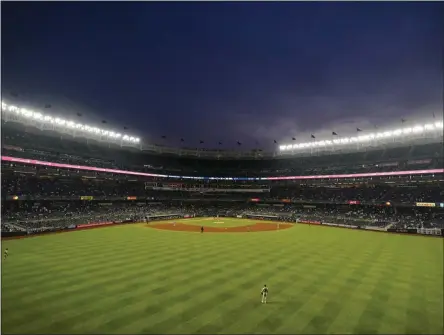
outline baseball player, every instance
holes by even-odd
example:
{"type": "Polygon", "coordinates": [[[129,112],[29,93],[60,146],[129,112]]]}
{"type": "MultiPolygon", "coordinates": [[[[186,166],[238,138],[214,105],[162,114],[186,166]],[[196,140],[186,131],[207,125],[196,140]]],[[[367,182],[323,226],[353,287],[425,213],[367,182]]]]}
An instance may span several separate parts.
{"type": "Polygon", "coordinates": [[[269,291],[267,286],[265,284],[261,291],[261,296],[262,298],[261,303],[265,303],[266,305],[268,293],[269,291]]]}

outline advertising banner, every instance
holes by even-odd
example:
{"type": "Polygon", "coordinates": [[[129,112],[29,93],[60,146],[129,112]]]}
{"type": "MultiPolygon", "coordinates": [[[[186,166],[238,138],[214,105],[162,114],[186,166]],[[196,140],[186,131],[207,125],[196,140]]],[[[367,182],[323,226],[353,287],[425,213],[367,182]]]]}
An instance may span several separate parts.
{"type": "Polygon", "coordinates": [[[417,231],[418,234],[425,235],[429,235],[442,236],[442,232],[443,230],[439,228],[418,228],[417,231]]]}
{"type": "Polygon", "coordinates": [[[388,231],[387,232],[401,233],[410,234],[417,234],[417,229],[413,228],[406,228],[408,229],[400,228],[390,228],[386,230],[388,231]]]}
{"type": "Polygon", "coordinates": [[[114,222],[102,222],[100,223],[95,223],[83,224],[77,225],[77,229],[89,227],[101,226],[114,224],[114,222]]]}
{"type": "Polygon", "coordinates": [[[423,202],[417,202],[416,205],[418,207],[435,207],[436,205],[435,203],[423,202]]]}
{"type": "Polygon", "coordinates": [[[366,226],[363,228],[367,230],[382,231],[386,231],[386,228],[382,227],[370,226],[366,226]]]}
{"type": "Polygon", "coordinates": [[[4,238],[19,237],[27,235],[27,232],[20,231],[18,232],[10,232],[2,231],[1,233],[1,237],[4,238]]]}
{"type": "Polygon", "coordinates": [[[262,189],[264,188],[257,189],[235,188],[228,189],[222,188],[211,188],[201,187],[179,188],[167,186],[154,186],[151,190],[173,191],[191,192],[208,193],[269,193],[271,189],[262,189]]]}
{"type": "Polygon", "coordinates": [[[297,223],[301,223],[308,224],[318,225],[323,224],[319,221],[303,220],[298,219],[297,222],[297,223]]]}
{"type": "Polygon", "coordinates": [[[354,225],[340,224],[332,223],[328,223],[322,222],[322,225],[324,225],[338,227],[347,228],[356,229],[360,226],[354,225]]]}

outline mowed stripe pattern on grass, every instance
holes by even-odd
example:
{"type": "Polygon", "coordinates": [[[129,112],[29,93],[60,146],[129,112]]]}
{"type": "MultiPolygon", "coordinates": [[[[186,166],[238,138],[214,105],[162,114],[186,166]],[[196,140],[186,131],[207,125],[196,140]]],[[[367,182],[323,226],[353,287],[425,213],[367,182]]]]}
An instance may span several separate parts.
{"type": "Polygon", "coordinates": [[[10,251],[10,257],[2,266],[2,329],[4,333],[117,333],[229,333],[233,334],[246,333],[443,333],[443,242],[439,239],[403,236],[299,225],[291,229],[253,234],[209,234],[181,233],[146,229],[142,224],[107,228],[2,242],[10,251]],[[260,289],[264,283],[270,287],[269,305],[260,304],[260,289]]]}

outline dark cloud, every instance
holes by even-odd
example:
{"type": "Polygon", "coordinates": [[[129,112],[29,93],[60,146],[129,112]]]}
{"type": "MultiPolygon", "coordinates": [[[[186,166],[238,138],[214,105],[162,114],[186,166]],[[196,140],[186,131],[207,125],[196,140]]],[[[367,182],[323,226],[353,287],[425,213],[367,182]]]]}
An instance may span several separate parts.
{"type": "Polygon", "coordinates": [[[3,3],[2,8],[2,70],[3,88],[48,97],[38,104],[51,103],[55,112],[65,99],[71,102],[62,112],[69,113],[73,106],[79,106],[83,115],[107,120],[110,125],[124,125],[152,140],[168,133],[168,142],[177,145],[182,137],[195,144],[203,137],[207,146],[215,146],[221,140],[227,146],[235,146],[238,140],[246,147],[255,147],[255,140],[272,145],[272,139],[308,138],[311,133],[330,134],[332,130],[341,132],[398,122],[400,118],[426,118],[435,113],[442,116],[443,89],[442,58],[444,35],[443,3],[323,3],[319,2],[307,3],[117,3],[3,3]]]}

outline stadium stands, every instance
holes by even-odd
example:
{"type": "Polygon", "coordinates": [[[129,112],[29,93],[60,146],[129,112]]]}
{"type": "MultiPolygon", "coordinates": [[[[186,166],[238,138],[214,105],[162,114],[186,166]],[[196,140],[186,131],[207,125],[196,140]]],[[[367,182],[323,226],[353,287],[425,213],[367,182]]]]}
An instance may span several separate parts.
{"type": "Polygon", "coordinates": [[[271,182],[268,188],[242,183],[185,183],[144,182],[127,178],[113,178],[113,176],[97,174],[94,178],[85,176],[77,171],[77,176],[64,175],[60,170],[57,176],[50,171],[32,173],[21,167],[16,166],[3,168],[2,185],[2,196],[7,197],[19,197],[20,199],[39,200],[59,198],[67,200],[78,199],[82,196],[88,196],[123,199],[127,197],[134,197],[158,199],[169,198],[185,199],[190,198],[228,198],[247,200],[253,197],[258,197],[262,200],[273,200],[286,199],[297,202],[305,202],[344,203],[351,201],[382,203],[387,202],[412,204],[418,202],[440,202],[444,198],[443,189],[438,185],[427,183],[423,185],[402,185],[384,184],[368,185],[361,183],[338,187],[337,182],[330,185],[307,185],[303,184],[283,185],[277,182],[271,182]]]}
{"type": "Polygon", "coordinates": [[[164,215],[196,216],[256,216],[261,217],[276,216],[280,220],[290,222],[304,221],[313,222],[323,222],[341,224],[351,224],[361,226],[404,228],[444,228],[444,213],[415,208],[404,208],[396,210],[390,207],[354,206],[341,206],[331,205],[317,206],[281,205],[271,204],[265,205],[242,203],[205,203],[201,202],[189,203],[172,202],[156,203],[139,202],[135,203],[121,202],[51,202],[45,201],[43,202],[28,202],[20,205],[14,204],[5,205],[2,209],[2,227],[8,231],[24,229],[32,231],[48,230],[67,227],[82,224],[110,222],[144,222],[151,216],[164,215]]]}
{"type": "Polygon", "coordinates": [[[3,129],[2,156],[9,156],[70,164],[155,173],[182,175],[257,177],[271,176],[374,172],[443,168],[442,143],[432,143],[421,145],[410,145],[406,147],[386,148],[378,148],[374,150],[343,154],[313,156],[293,158],[265,159],[246,160],[242,159],[235,160],[231,159],[221,160],[190,158],[168,155],[155,155],[127,149],[104,147],[77,139],[43,136],[42,134],[26,133],[10,128],[9,125],[3,129]]]}
{"type": "Polygon", "coordinates": [[[98,143],[87,138],[67,136],[55,131],[44,131],[25,127],[19,123],[2,121],[2,233],[25,231],[29,233],[61,229],[89,223],[144,221],[159,215],[171,217],[196,216],[231,216],[274,217],[279,220],[294,222],[314,222],[339,225],[350,225],[372,229],[394,229],[398,230],[444,228],[444,174],[426,171],[443,168],[443,148],[441,141],[417,142],[394,146],[389,145],[346,153],[322,154],[316,153],[293,157],[240,157],[236,159],[225,157],[222,152],[216,157],[195,157],[156,153],[138,148],[117,146],[113,143],[98,143]],[[263,177],[340,175],[353,174],[344,178],[318,178],[303,180],[269,180],[263,177]],[[135,174],[85,170],[78,166],[159,174],[163,176],[143,176],[135,174]],[[412,170],[425,172],[383,176],[354,176],[361,173],[408,171],[412,170]],[[17,162],[17,158],[50,162],[39,165],[17,162]],[[71,164],[70,168],[62,168],[49,163],[71,164]],[[227,177],[253,178],[255,180],[233,180],[227,177]],[[203,176],[218,178],[196,179],[203,176]],[[192,176],[194,180],[180,176],[192,176]]]}

